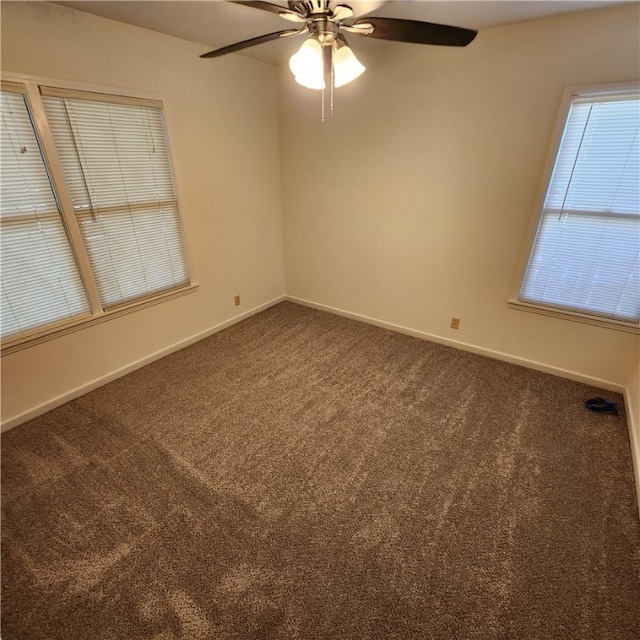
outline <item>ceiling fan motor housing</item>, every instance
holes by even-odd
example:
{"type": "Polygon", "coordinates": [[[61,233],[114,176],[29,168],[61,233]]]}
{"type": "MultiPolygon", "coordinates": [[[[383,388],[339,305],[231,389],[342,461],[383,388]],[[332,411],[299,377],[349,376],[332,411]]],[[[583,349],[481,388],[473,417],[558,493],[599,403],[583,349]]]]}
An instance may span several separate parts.
{"type": "Polygon", "coordinates": [[[313,37],[315,37],[323,46],[332,44],[336,39],[339,27],[338,23],[324,16],[321,17],[313,18],[308,25],[309,31],[313,37]]]}

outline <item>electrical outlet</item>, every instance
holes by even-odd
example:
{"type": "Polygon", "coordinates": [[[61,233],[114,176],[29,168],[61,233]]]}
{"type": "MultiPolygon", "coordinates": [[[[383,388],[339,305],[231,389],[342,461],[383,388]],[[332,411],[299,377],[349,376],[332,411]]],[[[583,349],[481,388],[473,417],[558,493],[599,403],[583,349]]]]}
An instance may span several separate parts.
{"type": "Polygon", "coordinates": [[[234,302],[235,306],[239,306],[241,304],[240,299],[240,295],[235,295],[234,298],[234,302]]]}
{"type": "Polygon", "coordinates": [[[452,317],[451,320],[450,327],[453,329],[459,329],[460,322],[460,318],[452,317]]]}

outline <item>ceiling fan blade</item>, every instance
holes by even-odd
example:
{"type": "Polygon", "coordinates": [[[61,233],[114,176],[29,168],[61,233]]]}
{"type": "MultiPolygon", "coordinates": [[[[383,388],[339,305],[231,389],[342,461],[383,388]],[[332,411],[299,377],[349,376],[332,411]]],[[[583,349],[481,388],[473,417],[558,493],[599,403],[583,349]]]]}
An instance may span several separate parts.
{"type": "Polygon", "coordinates": [[[303,33],[308,30],[305,26],[303,29],[294,29],[279,31],[243,41],[217,49],[201,55],[200,58],[212,58],[235,52],[247,48],[261,44],[284,37],[287,37],[303,33]]]}
{"type": "MultiPolygon", "coordinates": [[[[470,29],[419,21],[376,17],[360,18],[355,24],[356,28],[362,25],[369,24],[373,27],[373,31],[369,33],[360,32],[360,35],[367,35],[373,38],[412,43],[447,46],[467,46],[476,36],[478,32],[470,29]]],[[[359,33],[355,29],[352,33],[359,33]]]]}
{"type": "Polygon", "coordinates": [[[332,15],[333,19],[340,21],[353,17],[353,11],[350,6],[344,5],[338,5],[333,9],[333,13],[332,15]]]}
{"type": "Polygon", "coordinates": [[[339,28],[348,32],[353,33],[360,35],[370,35],[374,29],[373,25],[368,23],[368,21],[361,22],[363,23],[353,25],[341,24],[339,28]]]}
{"type": "Polygon", "coordinates": [[[231,0],[232,3],[244,6],[247,6],[277,14],[284,18],[294,21],[300,21],[304,20],[304,16],[299,11],[289,8],[267,2],[256,0],[257,1],[249,0],[231,0]]]}

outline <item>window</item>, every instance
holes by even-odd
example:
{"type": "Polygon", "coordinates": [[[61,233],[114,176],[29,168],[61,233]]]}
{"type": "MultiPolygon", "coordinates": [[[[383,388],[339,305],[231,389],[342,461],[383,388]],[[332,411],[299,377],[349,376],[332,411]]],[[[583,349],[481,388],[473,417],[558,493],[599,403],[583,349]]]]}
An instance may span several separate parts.
{"type": "Polygon", "coordinates": [[[189,287],[190,280],[170,162],[161,102],[60,89],[27,83],[2,83],[2,198],[0,202],[2,278],[1,325],[3,344],[10,344],[111,313],[131,304],[147,301],[189,287]]]}
{"type": "Polygon", "coordinates": [[[1,157],[2,166],[1,179],[2,195],[0,208],[2,277],[1,324],[3,337],[20,334],[41,326],[82,317],[90,313],[88,301],[50,182],[37,139],[33,129],[24,95],[3,90],[1,96],[2,134],[1,157]]]}
{"type": "Polygon", "coordinates": [[[559,148],[544,200],[538,227],[518,301],[630,327],[638,327],[640,319],[640,99],[637,90],[572,96],[559,148]]]}

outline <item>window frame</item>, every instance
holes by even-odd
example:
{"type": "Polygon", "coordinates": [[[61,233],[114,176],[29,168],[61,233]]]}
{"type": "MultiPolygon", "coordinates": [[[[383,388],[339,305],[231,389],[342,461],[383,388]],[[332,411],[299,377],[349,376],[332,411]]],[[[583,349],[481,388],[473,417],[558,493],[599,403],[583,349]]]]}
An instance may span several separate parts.
{"type": "Polygon", "coordinates": [[[0,345],[0,354],[3,356],[82,329],[100,323],[194,292],[198,289],[194,274],[185,222],[182,215],[178,184],[171,151],[170,119],[162,96],[148,91],[134,90],[82,82],[62,80],[3,71],[1,79],[2,90],[21,94],[25,97],[49,175],[54,198],[58,204],[62,221],[85,289],[90,310],[89,314],[81,318],[59,321],[24,333],[16,337],[3,340],[0,345]],[[188,284],[154,293],[105,308],[101,303],[96,282],[67,187],[42,100],[45,91],[49,96],[53,92],[67,96],[110,102],[159,107],[162,111],[167,143],[168,158],[174,183],[178,214],[189,278],[188,284]]]}
{"type": "Polygon", "coordinates": [[[521,301],[519,297],[534,246],[539,226],[542,219],[544,205],[563,137],[572,101],[576,98],[585,98],[611,93],[640,91],[640,81],[627,81],[625,82],[569,86],[564,89],[548,148],[544,165],[529,220],[527,230],[516,273],[507,302],[507,307],[514,310],[524,311],[636,334],[640,334],[640,324],[633,323],[592,314],[540,304],[521,301]]]}

